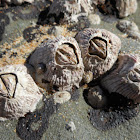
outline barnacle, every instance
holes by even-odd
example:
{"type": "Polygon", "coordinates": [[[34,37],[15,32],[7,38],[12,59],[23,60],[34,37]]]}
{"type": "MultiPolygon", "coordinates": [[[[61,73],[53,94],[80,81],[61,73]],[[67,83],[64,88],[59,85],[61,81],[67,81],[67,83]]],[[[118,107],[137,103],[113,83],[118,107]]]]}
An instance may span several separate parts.
{"type": "Polygon", "coordinates": [[[47,15],[50,19],[48,20],[53,21],[57,22],[55,23],[60,23],[59,19],[64,21],[71,22],[78,22],[78,17],[82,16],[86,16],[94,10],[93,6],[92,5],[93,2],[90,0],[54,0],[49,9],[48,15],[47,15]]]}
{"type": "Polygon", "coordinates": [[[109,91],[109,93],[118,93],[129,99],[131,99],[136,103],[140,103],[140,64],[139,57],[137,56],[134,57],[133,55],[121,54],[123,55],[119,55],[118,62],[116,65],[116,68],[108,75],[101,80],[101,85],[109,91]]]}
{"type": "Polygon", "coordinates": [[[33,66],[35,70],[35,74],[34,78],[37,83],[37,84],[46,89],[50,86],[54,87],[54,86],[59,90],[68,90],[72,88],[74,86],[79,87],[79,84],[82,78],[84,70],[83,62],[81,56],[81,52],[77,43],[75,39],[71,37],[64,38],[63,35],[52,40],[44,41],[35,51],[31,56],[29,62],[29,64],[33,66]]]}
{"type": "Polygon", "coordinates": [[[119,38],[114,34],[104,29],[96,29],[88,28],[84,30],[79,32],[76,37],[77,42],[78,41],[80,49],[81,49],[83,61],[85,68],[85,72],[87,72],[89,71],[93,73],[93,79],[95,79],[99,77],[105,73],[109,70],[110,70],[113,65],[117,59],[119,51],[121,47],[121,42],[119,38]]]}
{"type": "Polygon", "coordinates": [[[71,96],[71,94],[69,92],[65,91],[61,91],[59,92],[55,92],[54,96],[53,97],[55,103],[58,103],[62,104],[70,100],[71,96]]]}
{"type": "Polygon", "coordinates": [[[37,104],[42,97],[42,95],[39,90],[37,86],[34,82],[32,78],[27,72],[27,68],[23,65],[11,65],[7,66],[0,68],[0,120],[4,120],[10,118],[16,118],[23,117],[26,113],[31,111],[31,112],[35,110],[37,104]]]}

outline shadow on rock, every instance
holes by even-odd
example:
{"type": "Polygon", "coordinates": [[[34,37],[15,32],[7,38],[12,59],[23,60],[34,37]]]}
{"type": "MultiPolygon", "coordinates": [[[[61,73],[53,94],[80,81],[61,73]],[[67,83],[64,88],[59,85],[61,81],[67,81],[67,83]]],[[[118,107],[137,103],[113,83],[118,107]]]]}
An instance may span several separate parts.
{"type": "Polygon", "coordinates": [[[44,133],[48,127],[49,123],[49,120],[50,116],[58,110],[59,104],[54,105],[54,101],[52,97],[49,98],[43,97],[43,100],[44,104],[42,108],[32,113],[28,113],[24,118],[20,118],[17,125],[16,130],[17,133],[20,138],[24,140],[40,140],[44,133]]]}
{"type": "Polygon", "coordinates": [[[5,30],[5,26],[6,26],[10,23],[10,19],[9,18],[6,14],[2,13],[0,13],[0,42],[2,40],[2,36],[3,36],[5,30]]]}

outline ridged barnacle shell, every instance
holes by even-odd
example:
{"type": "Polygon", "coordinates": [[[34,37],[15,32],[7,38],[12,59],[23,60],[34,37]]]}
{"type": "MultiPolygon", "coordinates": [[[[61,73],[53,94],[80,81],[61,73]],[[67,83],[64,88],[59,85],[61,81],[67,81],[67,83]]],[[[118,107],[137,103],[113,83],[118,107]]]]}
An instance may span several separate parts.
{"type": "Polygon", "coordinates": [[[81,80],[83,75],[84,69],[83,62],[81,56],[81,52],[77,43],[75,39],[71,37],[67,37],[59,36],[59,37],[52,39],[54,40],[51,39],[46,42],[45,40],[41,46],[35,50],[35,51],[31,56],[29,62],[35,69],[35,74],[34,78],[37,83],[37,84],[46,89],[48,88],[48,84],[50,86],[55,86],[59,89],[57,90],[69,90],[74,86],[79,87],[79,83],[81,80]]]}
{"type": "Polygon", "coordinates": [[[42,97],[42,95],[39,90],[37,86],[30,75],[27,72],[27,68],[23,65],[10,65],[0,68],[0,120],[4,120],[10,118],[16,118],[23,117],[27,112],[31,112],[35,110],[37,104],[42,97]]]}
{"type": "Polygon", "coordinates": [[[113,65],[117,59],[119,51],[121,47],[121,42],[119,38],[114,34],[104,29],[96,29],[88,28],[84,30],[79,32],[76,37],[77,42],[78,41],[80,49],[81,49],[83,61],[85,68],[85,72],[91,71],[92,73],[93,71],[93,79],[95,79],[102,75],[109,70],[113,65]]]}
{"type": "Polygon", "coordinates": [[[128,98],[133,100],[136,103],[140,103],[140,60],[138,56],[134,57],[133,55],[121,54],[123,55],[119,55],[118,61],[115,68],[114,69],[111,73],[101,80],[101,85],[109,91],[109,93],[118,93],[128,98]]]}

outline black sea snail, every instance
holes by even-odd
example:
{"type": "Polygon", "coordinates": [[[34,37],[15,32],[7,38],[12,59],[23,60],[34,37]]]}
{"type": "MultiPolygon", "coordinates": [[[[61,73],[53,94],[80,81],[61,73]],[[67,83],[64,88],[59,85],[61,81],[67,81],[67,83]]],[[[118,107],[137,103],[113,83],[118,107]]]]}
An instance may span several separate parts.
{"type": "Polygon", "coordinates": [[[128,54],[120,55],[119,56],[118,61],[116,65],[116,68],[108,75],[101,80],[101,85],[109,91],[109,93],[118,93],[129,99],[131,99],[136,103],[140,103],[140,60],[138,56],[136,54],[135,56],[128,54]]]}
{"type": "Polygon", "coordinates": [[[79,87],[79,84],[82,78],[84,72],[84,68],[83,63],[81,56],[81,52],[77,43],[75,39],[71,37],[65,37],[61,36],[51,40],[53,39],[51,39],[46,42],[44,40],[43,44],[40,45],[31,56],[29,62],[35,69],[35,74],[34,78],[37,83],[37,84],[46,89],[49,87],[47,86],[55,86],[59,89],[57,90],[69,90],[74,86],[79,87]]]}
{"type": "Polygon", "coordinates": [[[78,42],[81,50],[83,61],[85,68],[85,72],[89,72],[89,71],[93,73],[93,79],[95,79],[99,77],[105,73],[109,70],[110,70],[113,65],[117,59],[119,51],[121,47],[121,42],[119,38],[114,34],[104,29],[96,29],[88,28],[84,30],[79,32],[76,37],[76,39],[78,42]]]}
{"type": "Polygon", "coordinates": [[[102,89],[98,86],[93,86],[95,87],[89,88],[87,97],[88,101],[93,108],[98,109],[105,108],[107,105],[107,98],[104,94],[102,89]]]}
{"type": "Polygon", "coordinates": [[[27,68],[23,65],[11,65],[7,66],[0,68],[0,120],[6,120],[4,119],[14,118],[18,119],[19,117],[23,117],[27,112],[31,112],[35,110],[36,108],[37,103],[42,99],[42,95],[39,90],[37,86],[34,82],[32,78],[27,72],[27,68]]]}

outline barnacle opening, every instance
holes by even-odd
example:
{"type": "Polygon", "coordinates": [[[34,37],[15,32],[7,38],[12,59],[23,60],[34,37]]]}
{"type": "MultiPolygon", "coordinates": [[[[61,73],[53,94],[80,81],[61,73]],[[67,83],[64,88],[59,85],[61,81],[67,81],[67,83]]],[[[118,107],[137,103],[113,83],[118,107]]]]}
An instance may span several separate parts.
{"type": "Polygon", "coordinates": [[[55,60],[57,64],[62,65],[75,65],[79,63],[77,51],[76,53],[76,49],[74,45],[69,43],[64,43],[58,47],[55,55],[55,60]]]}
{"type": "Polygon", "coordinates": [[[15,94],[16,86],[18,81],[17,76],[13,73],[3,73],[5,74],[1,74],[0,77],[0,95],[1,95],[8,98],[14,98],[15,94]]]}
{"type": "Polygon", "coordinates": [[[107,41],[103,39],[100,37],[95,37],[93,38],[89,41],[90,46],[89,44],[89,46],[88,51],[91,56],[94,56],[92,55],[96,56],[95,55],[97,56],[101,58],[101,59],[105,59],[107,55],[107,41]]]}

